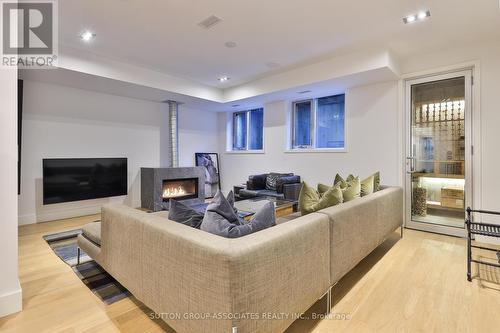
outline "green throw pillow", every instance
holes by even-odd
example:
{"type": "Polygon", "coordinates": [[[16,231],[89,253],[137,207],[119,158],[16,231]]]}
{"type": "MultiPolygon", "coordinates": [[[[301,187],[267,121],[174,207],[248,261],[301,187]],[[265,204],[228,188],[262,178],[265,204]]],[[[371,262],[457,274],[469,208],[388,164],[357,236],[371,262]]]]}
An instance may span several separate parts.
{"type": "Polygon", "coordinates": [[[318,192],[314,188],[310,187],[304,182],[301,191],[299,195],[299,208],[302,215],[306,215],[343,202],[343,196],[342,191],[339,186],[330,187],[324,194],[320,197],[318,192]]]}
{"type": "Polygon", "coordinates": [[[331,188],[332,186],[327,185],[320,183],[319,183],[317,187],[317,189],[320,195],[321,196],[331,188]]]}
{"type": "Polygon", "coordinates": [[[374,181],[375,179],[374,175],[373,175],[361,181],[361,197],[363,197],[370,194],[374,192],[374,181]]]}
{"type": "Polygon", "coordinates": [[[359,179],[359,177],[354,177],[350,180],[352,181],[347,182],[347,187],[344,189],[342,189],[344,202],[347,202],[355,199],[360,197],[361,195],[361,183],[359,179]]]}
{"type": "Polygon", "coordinates": [[[334,184],[334,186],[340,184],[340,187],[343,189],[347,187],[347,182],[337,173],[335,177],[334,184]]]}
{"type": "Polygon", "coordinates": [[[380,190],[380,182],[381,184],[380,177],[380,172],[377,172],[373,174],[374,180],[374,187],[373,191],[376,192],[380,190]]]}
{"type": "Polygon", "coordinates": [[[318,192],[313,188],[309,186],[304,182],[303,181],[301,190],[299,194],[298,205],[299,205],[299,209],[303,215],[308,214],[304,212],[309,212],[312,206],[313,205],[319,201],[320,197],[318,192]]]}

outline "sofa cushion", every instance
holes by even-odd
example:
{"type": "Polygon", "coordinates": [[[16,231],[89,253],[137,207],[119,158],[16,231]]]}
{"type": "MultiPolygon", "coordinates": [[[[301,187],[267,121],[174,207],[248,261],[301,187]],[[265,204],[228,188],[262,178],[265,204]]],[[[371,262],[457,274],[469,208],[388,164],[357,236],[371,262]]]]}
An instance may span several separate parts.
{"type": "MultiPolygon", "coordinates": [[[[354,177],[353,175],[349,175],[345,181],[339,174],[337,174],[334,182],[334,186],[338,186],[341,188],[343,196],[343,202],[347,202],[357,198],[361,197],[361,190],[362,192],[361,182],[358,177],[354,177]]],[[[324,184],[319,183],[318,186],[318,191],[321,196],[332,187],[324,184]]],[[[370,189],[366,186],[365,190],[367,191],[370,189]]]]}
{"type": "Polygon", "coordinates": [[[320,183],[318,183],[317,188],[317,190],[320,195],[321,196],[331,188],[331,186],[320,183]]]}
{"type": "Polygon", "coordinates": [[[239,196],[242,198],[252,198],[260,196],[267,196],[274,197],[279,199],[283,199],[284,198],[284,194],[269,190],[255,190],[241,189],[239,192],[239,196]]]}
{"type": "Polygon", "coordinates": [[[242,198],[252,198],[258,196],[258,190],[253,190],[246,188],[248,189],[240,189],[239,193],[239,197],[242,198]]]}
{"type": "Polygon", "coordinates": [[[198,212],[192,208],[179,201],[171,199],[170,204],[168,218],[173,221],[192,227],[199,229],[201,224],[203,220],[204,214],[198,212]]]}
{"type": "MultiPolygon", "coordinates": [[[[380,190],[380,172],[377,172],[372,175],[361,181],[361,196],[364,196],[380,190]]],[[[341,188],[346,188],[348,183],[354,181],[356,177],[351,174],[344,180],[338,173],[335,178],[334,185],[341,184],[341,188]]]]}
{"type": "Polygon", "coordinates": [[[361,197],[371,194],[374,192],[374,185],[375,179],[374,175],[373,175],[361,181],[361,197]]]}
{"type": "Polygon", "coordinates": [[[269,190],[262,190],[258,191],[258,196],[265,196],[274,197],[278,199],[282,199],[284,198],[284,194],[283,193],[279,193],[275,191],[269,190]]]}
{"type": "Polygon", "coordinates": [[[342,191],[339,185],[329,188],[321,197],[319,194],[314,188],[310,187],[304,182],[302,188],[299,198],[299,209],[303,215],[318,211],[325,208],[336,205],[343,202],[343,198],[342,191]]]}
{"type": "Polygon", "coordinates": [[[350,176],[348,181],[346,182],[347,186],[346,188],[342,189],[344,202],[347,202],[355,199],[361,197],[361,183],[359,177],[350,176]]]}
{"type": "Polygon", "coordinates": [[[300,176],[296,175],[285,175],[287,176],[282,176],[277,179],[276,184],[276,190],[279,194],[284,193],[284,186],[287,184],[296,184],[301,183],[301,179],[300,176]]]}
{"type": "Polygon", "coordinates": [[[274,204],[270,202],[266,204],[254,215],[250,221],[246,221],[240,218],[234,211],[230,204],[220,191],[218,191],[214,198],[213,202],[209,204],[202,223],[200,229],[207,232],[224,237],[231,238],[237,238],[262,230],[275,225],[276,221],[274,204]]]}
{"type": "Polygon", "coordinates": [[[82,233],[86,238],[94,243],[99,246],[101,245],[101,222],[92,222],[87,224],[82,227],[82,233]]]}
{"type": "Polygon", "coordinates": [[[298,206],[300,212],[304,215],[312,211],[311,207],[316,203],[319,201],[320,197],[319,193],[311,187],[306,184],[306,182],[302,182],[302,187],[299,195],[298,206]]]}
{"type": "Polygon", "coordinates": [[[381,190],[380,185],[381,184],[380,177],[380,172],[378,171],[372,175],[374,178],[374,192],[381,190]]]}
{"type": "Polygon", "coordinates": [[[334,186],[337,185],[341,185],[339,186],[343,189],[347,187],[347,182],[337,173],[334,180],[334,186]]]}
{"type": "Polygon", "coordinates": [[[258,175],[250,175],[248,180],[247,183],[247,189],[250,190],[256,190],[265,189],[266,187],[266,178],[268,174],[260,174],[258,175]]]}

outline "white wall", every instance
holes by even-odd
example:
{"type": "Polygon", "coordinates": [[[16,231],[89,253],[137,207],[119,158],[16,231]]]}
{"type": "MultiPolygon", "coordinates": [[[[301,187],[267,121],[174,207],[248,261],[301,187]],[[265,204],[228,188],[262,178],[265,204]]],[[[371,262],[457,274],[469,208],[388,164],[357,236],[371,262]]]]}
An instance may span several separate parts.
{"type": "Polygon", "coordinates": [[[222,153],[221,168],[222,186],[225,191],[230,190],[233,185],[245,182],[250,174],[263,173],[272,171],[281,172],[293,172],[299,175],[307,182],[314,186],[317,182],[332,183],[337,172],[347,176],[350,172],[364,177],[381,170],[382,183],[389,185],[401,185],[401,161],[400,157],[401,141],[400,116],[398,112],[398,81],[353,88],[346,92],[346,123],[348,152],[342,153],[321,152],[307,153],[286,153],[287,115],[291,107],[291,101],[281,101],[264,105],[264,154],[251,154],[229,153],[224,152],[226,145],[226,113],[219,114],[219,146],[222,153]]]}
{"type": "Polygon", "coordinates": [[[1,69],[0,74],[0,186],[1,191],[0,204],[0,265],[1,269],[0,278],[0,317],[22,310],[22,293],[18,278],[18,245],[17,214],[17,95],[17,69],[1,69]]]}
{"type": "Polygon", "coordinates": [[[195,164],[194,154],[198,152],[218,152],[218,117],[217,113],[196,110],[184,107],[182,104],[179,108],[179,166],[184,167],[194,166],[195,164]]]}
{"type": "Polygon", "coordinates": [[[160,130],[168,125],[168,118],[163,116],[168,107],[163,104],[104,94],[50,84],[25,81],[24,88],[21,195],[19,197],[19,224],[31,223],[96,213],[103,203],[113,200],[122,202],[135,207],[140,206],[140,167],[158,167],[160,163],[160,130]],[[42,158],[63,158],[64,157],[128,157],[128,173],[129,191],[127,196],[110,199],[100,199],[69,203],[46,205],[42,205],[42,158]]]}
{"type": "MultiPolygon", "coordinates": [[[[118,201],[134,207],[140,207],[140,167],[168,167],[168,105],[146,101],[39,82],[25,81],[22,153],[22,185],[19,200],[19,224],[26,224],[97,213],[105,202],[118,201]],[[128,195],[123,197],[100,199],[49,205],[42,205],[42,158],[62,158],[63,157],[128,157],[129,189],[128,195]]],[[[179,109],[179,142],[181,166],[194,166],[194,151],[217,151],[217,114],[185,108],[181,105],[179,109]]]]}

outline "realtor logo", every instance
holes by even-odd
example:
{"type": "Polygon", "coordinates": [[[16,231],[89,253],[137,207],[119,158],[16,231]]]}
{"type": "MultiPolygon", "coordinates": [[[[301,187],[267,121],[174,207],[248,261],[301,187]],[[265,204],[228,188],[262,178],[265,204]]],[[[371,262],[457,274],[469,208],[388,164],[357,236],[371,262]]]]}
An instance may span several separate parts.
{"type": "Polygon", "coordinates": [[[54,0],[47,0],[41,1],[37,0],[16,2],[1,0],[1,14],[2,22],[1,26],[2,30],[1,36],[2,40],[2,66],[12,67],[17,65],[20,68],[49,68],[54,66],[57,59],[57,2],[54,0]]]}

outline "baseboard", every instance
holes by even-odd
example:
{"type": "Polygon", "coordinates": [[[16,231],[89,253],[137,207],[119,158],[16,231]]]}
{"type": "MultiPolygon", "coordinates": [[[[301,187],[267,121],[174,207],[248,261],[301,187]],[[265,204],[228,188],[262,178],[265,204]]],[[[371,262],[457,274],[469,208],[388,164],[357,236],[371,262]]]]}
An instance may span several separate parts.
{"type": "Polygon", "coordinates": [[[73,208],[65,210],[61,210],[49,212],[38,214],[37,218],[37,222],[45,222],[82,216],[97,214],[101,212],[102,205],[96,205],[94,206],[89,206],[85,207],[73,208]]]}
{"type": "Polygon", "coordinates": [[[25,225],[43,222],[53,221],[58,220],[77,217],[91,215],[100,213],[102,205],[98,205],[92,206],[67,209],[55,210],[53,211],[36,214],[18,215],[18,225],[25,225]]]}
{"type": "Polygon", "coordinates": [[[20,284],[17,289],[11,292],[1,295],[0,296],[0,317],[2,317],[15,313],[22,311],[22,290],[20,284]]]}
{"type": "Polygon", "coordinates": [[[29,214],[25,215],[19,215],[18,218],[18,225],[27,225],[36,223],[36,215],[34,214],[29,214]]]}
{"type": "MultiPolygon", "coordinates": [[[[42,206],[34,213],[18,215],[18,225],[25,225],[58,220],[84,216],[96,214],[100,213],[103,205],[114,202],[124,203],[124,197],[117,197],[115,198],[111,198],[91,200],[88,202],[83,203],[79,202],[59,204],[42,206]]],[[[141,205],[132,202],[131,206],[135,207],[141,205]]]]}

